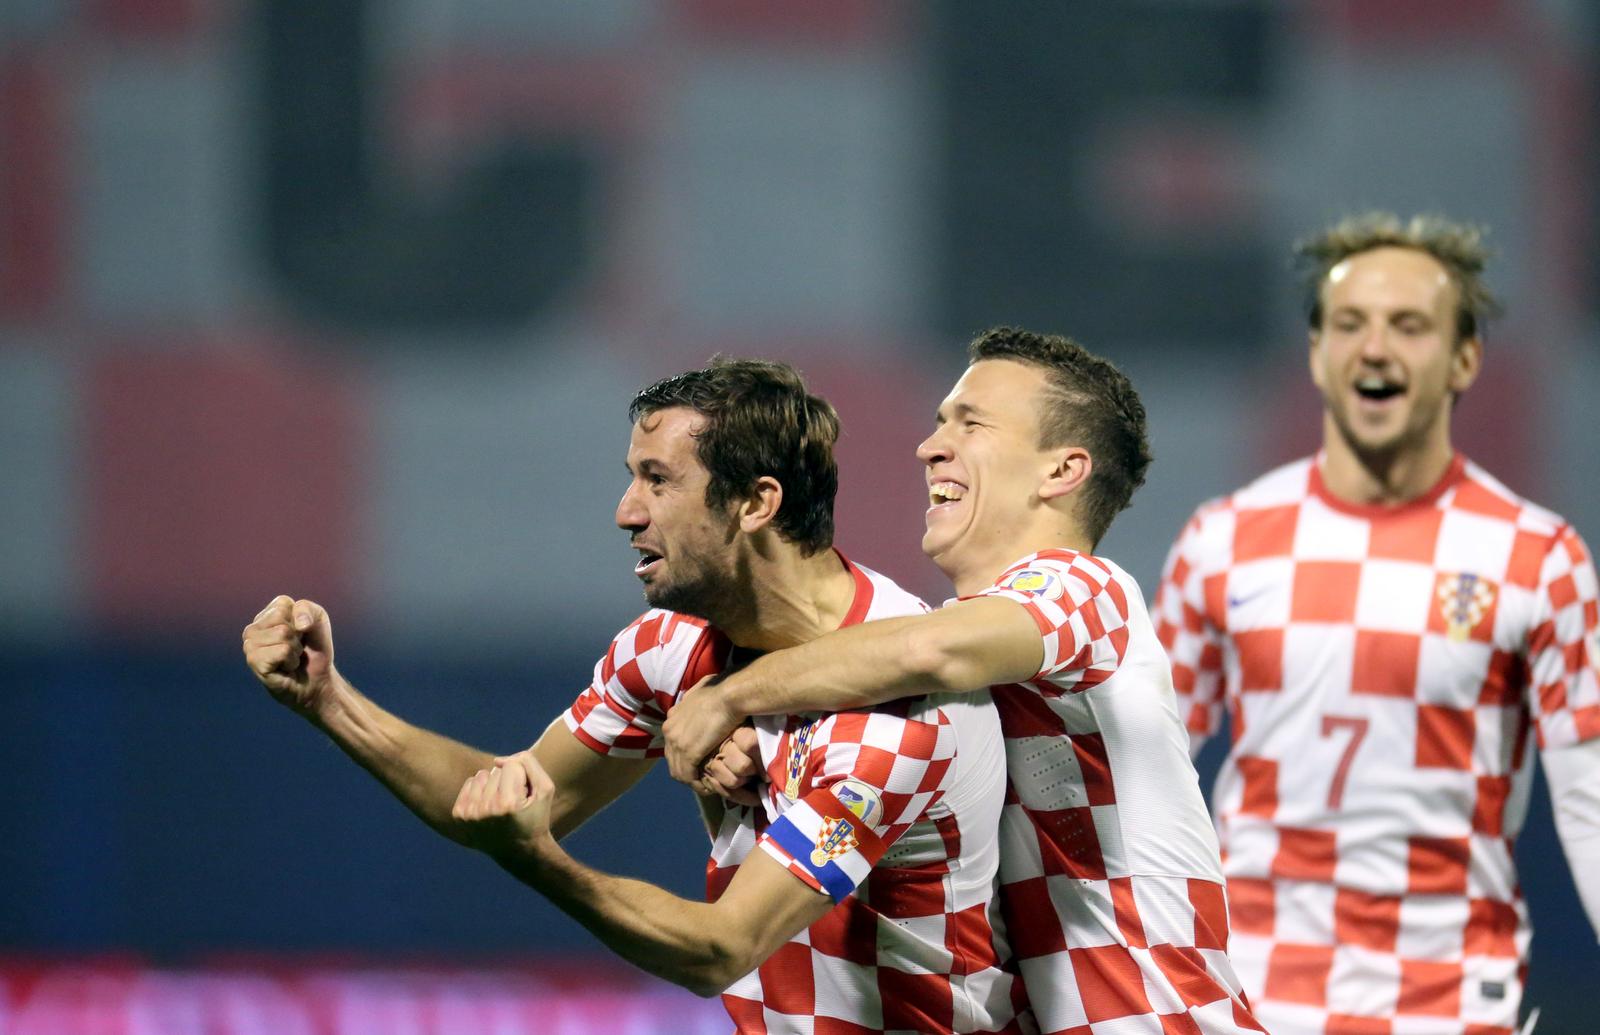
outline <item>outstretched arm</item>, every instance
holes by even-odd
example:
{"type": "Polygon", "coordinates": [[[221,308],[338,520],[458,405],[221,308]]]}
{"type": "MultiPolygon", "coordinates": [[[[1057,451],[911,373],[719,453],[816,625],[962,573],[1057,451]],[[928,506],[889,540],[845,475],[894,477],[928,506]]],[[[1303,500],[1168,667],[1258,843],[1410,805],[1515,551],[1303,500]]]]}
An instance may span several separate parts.
{"type": "Polygon", "coordinates": [[[1556,829],[1580,898],[1595,934],[1600,938],[1600,739],[1592,739],[1574,746],[1544,749],[1541,758],[1550,794],[1556,829]]]}
{"type": "Polygon", "coordinates": [[[556,789],[532,752],[521,752],[476,775],[463,786],[453,809],[456,819],[479,828],[479,843],[509,873],[536,889],[630,963],[703,996],[716,995],[834,907],[832,900],[789,873],[782,864],[762,851],[751,854],[716,903],[690,902],[648,883],[601,873],[576,861],[558,846],[550,830],[550,808],[556,789]]]}
{"type": "Polygon", "coordinates": [[[678,702],[663,724],[667,757],[673,777],[690,783],[699,777],[702,763],[737,724],[752,715],[842,711],[908,696],[945,691],[967,691],[1029,679],[1038,673],[1043,656],[1040,628],[1025,607],[1011,599],[984,597],[956,602],[930,614],[873,621],[845,628],[792,648],[767,654],[734,674],[702,682],[678,702]]]}
{"type": "MultiPolygon", "coordinates": [[[[450,813],[464,780],[493,764],[494,755],[402,720],[364,695],[335,669],[331,620],[325,609],[313,601],[278,596],[242,632],[246,663],[276,699],[311,722],[433,829],[459,843],[469,844],[468,834],[450,813]]],[[[548,771],[558,775],[563,791],[555,804],[553,827],[562,837],[637,781],[652,763],[648,760],[604,756],[581,744],[558,719],[533,748],[548,771]]]]}

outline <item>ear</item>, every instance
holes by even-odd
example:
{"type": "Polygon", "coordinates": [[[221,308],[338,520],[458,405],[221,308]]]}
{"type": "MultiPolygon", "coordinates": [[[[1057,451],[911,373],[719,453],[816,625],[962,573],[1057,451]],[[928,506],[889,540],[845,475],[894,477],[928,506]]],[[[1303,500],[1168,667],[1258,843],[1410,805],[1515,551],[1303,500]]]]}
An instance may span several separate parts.
{"type": "Polygon", "coordinates": [[[1465,391],[1476,379],[1481,369],[1482,359],[1482,343],[1480,338],[1475,336],[1459,340],[1452,354],[1449,386],[1452,392],[1458,394],[1465,391]]]}
{"type": "Polygon", "coordinates": [[[1308,333],[1308,350],[1307,357],[1309,372],[1314,385],[1320,390],[1324,388],[1321,368],[1318,362],[1318,347],[1320,343],[1320,332],[1316,329],[1311,329],[1308,333]]]}
{"type": "Polygon", "coordinates": [[[753,533],[766,527],[776,518],[783,500],[782,485],[772,476],[761,476],[757,481],[751,495],[737,506],[736,514],[741,530],[746,533],[753,533]]]}
{"type": "Polygon", "coordinates": [[[1042,499],[1049,500],[1065,497],[1082,487],[1088,480],[1092,471],[1092,459],[1088,451],[1080,446],[1067,446],[1053,451],[1053,465],[1042,483],[1039,492],[1042,499]]]}

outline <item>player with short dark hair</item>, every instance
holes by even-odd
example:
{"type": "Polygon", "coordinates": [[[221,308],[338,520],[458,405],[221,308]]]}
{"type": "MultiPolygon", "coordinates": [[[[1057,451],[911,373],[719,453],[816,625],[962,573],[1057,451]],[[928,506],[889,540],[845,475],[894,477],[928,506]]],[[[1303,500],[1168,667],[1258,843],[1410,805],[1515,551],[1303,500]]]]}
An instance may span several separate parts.
{"type": "MultiPolygon", "coordinates": [[[[246,659],[272,694],[308,718],[437,830],[486,852],[640,967],[705,995],[720,993],[740,1032],[903,1030],[949,1032],[1019,1032],[1020,993],[1004,965],[1009,956],[992,894],[998,855],[995,834],[1004,791],[998,718],[990,701],[921,695],[871,710],[772,717],[756,723],[755,754],[768,779],[753,809],[701,801],[714,842],[706,902],[688,902],[645,882],[601,874],[569,858],[556,841],[639,779],[661,753],[661,723],[696,682],[762,651],[798,644],[834,628],[927,610],[920,600],[830,548],[838,419],[789,366],[753,361],[721,360],[647,388],[635,399],[627,464],[630,480],[615,515],[641,557],[635,571],[653,608],[617,635],[596,666],[593,682],[530,750],[499,759],[404,722],[359,693],[334,667],[329,617],[316,603],[279,596],[244,632],[246,659]]],[[[727,783],[731,766],[719,761],[711,769],[727,783]]]]}
{"type": "Polygon", "coordinates": [[[1043,1032],[1259,1032],[1227,959],[1228,915],[1217,846],[1173,696],[1170,671],[1135,582],[1114,563],[1091,552],[1112,516],[1126,504],[1149,464],[1142,405],[1128,380],[1111,364],[1066,338],[1001,327],[975,340],[968,368],[938,408],[935,431],[918,448],[930,492],[923,549],[951,579],[959,599],[930,614],[843,629],[761,659],[689,694],[665,723],[669,762],[678,779],[697,781],[707,754],[747,715],[863,706],[931,686],[948,693],[993,694],[1004,731],[1009,786],[1001,826],[1001,898],[1031,1007],[1043,1032]]]}
{"type": "Polygon", "coordinates": [[[1438,217],[1366,213],[1342,221],[1297,247],[1307,277],[1310,372],[1323,400],[1322,448],[1198,509],[1171,549],[1156,605],[1195,751],[1229,714],[1233,737],[1214,794],[1233,916],[1233,958],[1259,1015],[1274,1033],[1389,1032],[1422,1035],[1510,1035],[1517,1022],[1530,933],[1512,856],[1532,781],[1531,745],[1539,745],[1562,841],[1592,923],[1600,927],[1600,610],[1592,557],[1572,526],[1512,492],[1450,444],[1456,400],[1479,376],[1486,320],[1498,307],[1481,279],[1487,257],[1480,230],[1438,217]]]}

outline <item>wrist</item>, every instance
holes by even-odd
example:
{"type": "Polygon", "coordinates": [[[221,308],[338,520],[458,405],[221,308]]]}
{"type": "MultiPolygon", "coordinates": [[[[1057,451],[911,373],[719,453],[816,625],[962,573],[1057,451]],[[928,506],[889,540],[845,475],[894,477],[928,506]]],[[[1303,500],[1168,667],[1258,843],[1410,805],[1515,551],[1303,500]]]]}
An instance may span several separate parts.
{"type": "Polygon", "coordinates": [[[731,729],[743,723],[752,714],[747,703],[751,695],[748,689],[754,685],[754,679],[746,672],[741,672],[729,679],[708,688],[714,690],[710,702],[716,712],[716,716],[726,729],[731,729]]]}
{"type": "Polygon", "coordinates": [[[331,669],[323,685],[308,701],[300,713],[306,720],[328,733],[348,732],[360,725],[358,712],[361,700],[354,687],[335,670],[331,669]]]}

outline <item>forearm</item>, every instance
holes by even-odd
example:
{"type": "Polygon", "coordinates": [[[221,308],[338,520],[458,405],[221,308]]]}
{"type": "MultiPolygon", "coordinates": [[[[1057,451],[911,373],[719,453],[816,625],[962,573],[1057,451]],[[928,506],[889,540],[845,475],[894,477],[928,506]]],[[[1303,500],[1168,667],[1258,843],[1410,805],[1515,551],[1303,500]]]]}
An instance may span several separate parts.
{"type": "Polygon", "coordinates": [[[714,996],[756,965],[755,949],[741,938],[737,926],[717,915],[717,906],[687,901],[648,883],[602,873],[578,863],[547,836],[533,846],[496,853],[496,861],[514,877],[535,889],[620,956],[641,969],[704,996],[714,996]]]}
{"type": "Polygon", "coordinates": [[[461,825],[451,818],[451,808],[465,780],[493,763],[493,755],[406,722],[376,704],[341,677],[335,677],[328,702],[309,719],[352,759],[375,777],[409,809],[436,831],[459,843],[468,843],[461,825]]]}
{"type": "Polygon", "coordinates": [[[805,644],[766,655],[726,679],[721,688],[728,707],[737,716],[817,711],[835,711],[864,707],[907,696],[941,692],[964,692],[1029,678],[1036,672],[1043,653],[1039,633],[1025,609],[1009,601],[990,599],[961,602],[928,615],[880,620],[849,627],[805,644]]]}
{"type": "Polygon", "coordinates": [[[1593,740],[1577,746],[1546,750],[1542,756],[1557,832],[1580,898],[1596,935],[1600,938],[1600,740],[1593,740]]]}

